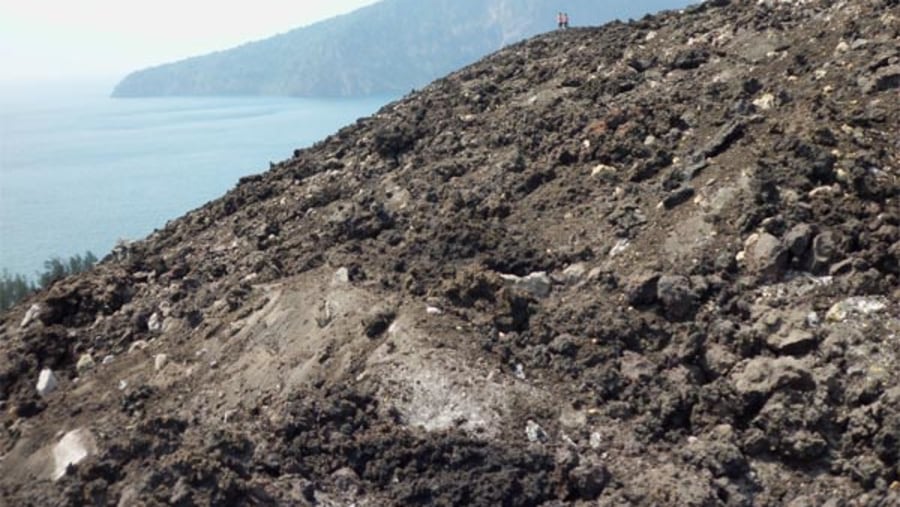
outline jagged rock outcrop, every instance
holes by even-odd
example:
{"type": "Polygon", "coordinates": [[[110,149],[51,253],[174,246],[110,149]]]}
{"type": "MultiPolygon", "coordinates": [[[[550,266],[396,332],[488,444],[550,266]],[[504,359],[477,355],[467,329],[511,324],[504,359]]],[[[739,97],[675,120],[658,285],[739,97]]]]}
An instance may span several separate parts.
{"type": "Polygon", "coordinates": [[[219,504],[742,505],[892,505],[900,501],[900,328],[899,83],[888,76],[900,61],[900,7],[895,0],[763,2],[718,0],[677,13],[546,35],[510,47],[449,76],[316,144],[139,242],[121,248],[90,273],[62,281],[3,315],[0,329],[1,493],[11,504],[219,504]],[[54,482],[50,457],[59,437],[74,430],[90,431],[92,451],[54,482]],[[59,385],[41,398],[34,385],[44,367],[53,370],[59,385]],[[82,355],[114,358],[79,373],[75,366],[82,355]]]}

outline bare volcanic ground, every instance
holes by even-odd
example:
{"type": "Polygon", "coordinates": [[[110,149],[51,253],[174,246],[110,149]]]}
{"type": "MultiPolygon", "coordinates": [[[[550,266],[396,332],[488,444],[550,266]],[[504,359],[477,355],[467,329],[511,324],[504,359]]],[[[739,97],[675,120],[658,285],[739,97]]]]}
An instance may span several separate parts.
{"type": "Polygon", "coordinates": [[[120,248],[90,273],[61,281],[0,317],[0,503],[7,505],[441,505],[900,506],[900,33],[900,6],[896,0],[714,1],[679,13],[550,34],[505,49],[351,125],[142,240],[120,248]]]}

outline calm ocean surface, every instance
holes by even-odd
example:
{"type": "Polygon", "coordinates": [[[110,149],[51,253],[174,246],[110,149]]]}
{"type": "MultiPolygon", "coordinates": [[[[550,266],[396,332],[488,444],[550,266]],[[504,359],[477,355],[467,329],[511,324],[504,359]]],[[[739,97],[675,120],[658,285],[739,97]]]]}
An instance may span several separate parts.
{"type": "Polygon", "coordinates": [[[173,219],[225,193],[240,177],[268,170],[269,162],[290,158],[294,149],[308,146],[359,118],[371,114],[394,97],[347,100],[324,100],[273,98],[206,98],[108,99],[111,83],[58,85],[0,85],[0,269],[31,276],[43,267],[43,261],[53,256],[65,257],[90,250],[102,258],[119,239],[139,239],[173,219]]]}

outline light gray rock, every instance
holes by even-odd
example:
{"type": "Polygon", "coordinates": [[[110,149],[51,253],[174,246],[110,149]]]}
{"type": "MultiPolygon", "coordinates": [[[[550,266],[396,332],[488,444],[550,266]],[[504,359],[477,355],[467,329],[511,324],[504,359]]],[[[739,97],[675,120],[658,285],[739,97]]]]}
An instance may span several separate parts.
{"type": "Polygon", "coordinates": [[[807,326],[814,328],[819,326],[820,322],[820,318],[817,312],[814,311],[809,313],[806,317],[805,321],[807,326]]]}
{"type": "Polygon", "coordinates": [[[331,282],[335,285],[346,284],[350,282],[350,276],[348,268],[342,267],[335,271],[331,282]]]}
{"type": "Polygon", "coordinates": [[[154,359],[154,370],[158,372],[162,370],[166,365],[169,357],[165,354],[157,354],[154,359]]]}
{"type": "Polygon", "coordinates": [[[598,450],[603,446],[603,439],[602,435],[598,432],[592,432],[589,438],[589,445],[591,449],[598,450]]]}
{"type": "Polygon", "coordinates": [[[827,271],[832,263],[837,257],[838,251],[837,239],[833,232],[827,231],[816,236],[812,244],[811,257],[809,263],[809,268],[812,273],[822,273],[827,271]]]}
{"type": "Polygon", "coordinates": [[[551,290],[551,280],[546,272],[535,272],[524,277],[508,274],[501,274],[500,277],[506,282],[507,286],[514,290],[528,293],[538,298],[543,298],[548,296],[551,290]]]}
{"type": "Polygon", "coordinates": [[[777,238],[767,233],[759,233],[750,237],[745,245],[744,260],[747,267],[750,271],[766,281],[776,281],[781,278],[787,268],[788,262],[788,251],[777,238]]]}
{"type": "Polygon", "coordinates": [[[45,397],[55,390],[58,386],[58,382],[54,372],[50,369],[45,368],[40,372],[36,386],[36,390],[41,397],[45,397]]]}
{"type": "Polygon", "coordinates": [[[90,353],[86,353],[81,355],[76,365],[76,370],[80,376],[81,375],[93,369],[97,365],[90,353]]]}
{"type": "Polygon", "coordinates": [[[161,332],[163,327],[163,319],[159,312],[154,312],[150,317],[147,322],[147,327],[148,331],[155,333],[161,332]]]}
{"type": "Polygon", "coordinates": [[[842,322],[852,317],[862,317],[881,312],[887,308],[886,299],[879,297],[851,297],[835,304],[830,308],[826,314],[825,319],[830,322],[842,322]]]}
{"type": "Polygon", "coordinates": [[[27,311],[22,321],[20,326],[23,328],[27,327],[28,325],[38,319],[43,309],[40,304],[32,304],[27,311]]]}
{"type": "Polygon", "coordinates": [[[564,269],[561,274],[557,275],[554,279],[560,283],[568,285],[573,285],[579,283],[586,276],[588,269],[586,264],[580,262],[571,265],[564,269]]]}
{"type": "Polygon", "coordinates": [[[791,357],[770,358],[766,357],[758,357],[751,360],[742,368],[732,375],[732,382],[737,392],[744,395],[759,395],[766,396],[779,389],[786,388],[805,390],[813,388],[815,384],[809,368],[805,363],[798,359],[791,357]]]}
{"type": "Polygon", "coordinates": [[[129,345],[128,353],[133,353],[137,351],[141,351],[146,349],[149,345],[147,341],[143,340],[138,340],[129,345]]]}
{"type": "Polygon", "coordinates": [[[68,432],[53,448],[53,458],[54,464],[52,476],[52,480],[58,480],[66,474],[67,468],[71,465],[76,465],[89,456],[97,452],[96,440],[89,430],[81,428],[68,432]]]}
{"type": "Polygon", "coordinates": [[[526,436],[530,442],[536,443],[539,442],[545,442],[548,440],[548,436],[546,432],[535,421],[529,420],[526,424],[526,436]]]}

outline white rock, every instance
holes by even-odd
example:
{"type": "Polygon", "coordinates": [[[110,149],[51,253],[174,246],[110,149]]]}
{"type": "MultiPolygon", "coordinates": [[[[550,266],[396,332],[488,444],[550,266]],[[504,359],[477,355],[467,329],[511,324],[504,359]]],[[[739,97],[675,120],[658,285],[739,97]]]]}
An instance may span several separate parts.
{"type": "Polygon", "coordinates": [[[567,284],[573,284],[582,280],[585,276],[587,272],[587,265],[584,263],[576,263],[569,266],[563,270],[560,279],[561,282],[567,284]]]}
{"type": "Polygon", "coordinates": [[[94,368],[96,364],[93,358],[90,353],[86,353],[81,355],[76,365],[76,370],[80,375],[94,368]]]}
{"type": "Polygon", "coordinates": [[[596,450],[600,448],[603,444],[603,442],[601,434],[597,432],[593,432],[590,436],[589,445],[592,449],[596,450]]]}
{"type": "Polygon", "coordinates": [[[820,186],[810,191],[807,195],[811,198],[816,198],[816,197],[829,195],[837,193],[837,191],[835,191],[835,187],[831,186],[820,186]]]}
{"type": "Polygon", "coordinates": [[[52,370],[44,368],[40,373],[36,387],[39,396],[45,397],[57,388],[58,382],[55,375],[52,370]]]}
{"type": "Polygon", "coordinates": [[[160,371],[165,367],[168,358],[166,354],[157,354],[154,359],[154,367],[155,371],[160,371]]]}
{"type": "Polygon", "coordinates": [[[551,288],[551,281],[546,272],[535,272],[524,277],[508,274],[501,274],[500,277],[511,287],[516,290],[527,292],[539,298],[545,297],[549,295],[551,288]]]}
{"type": "Polygon", "coordinates": [[[137,340],[130,345],[128,351],[130,353],[137,351],[144,350],[148,347],[148,343],[144,340],[137,340]]]}
{"type": "Polygon", "coordinates": [[[429,315],[439,315],[443,314],[443,311],[439,308],[431,306],[426,307],[426,313],[429,315]]]}
{"type": "Polygon", "coordinates": [[[600,164],[593,168],[591,175],[594,176],[613,174],[617,173],[617,168],[603,164],[600,164]]]}
{"type": "Polygon", "coordinates": [[[808,314],[806,318],[806,323],[808,327],[817,327],[820,323],[820,319],[817,313],[813,311],[808,314]]]}
{"type": "Polygon", "coordinates": [[[64,476],[69,465],[76,465],[92,454],[96,453],[96,442],[93,436],[88,430],[81,428],[68,433],[54,446],[53,450],[54,470],[52,476],[52,480],[57,480],[64,476]]]}
{"type": "Polygon", "coordinates": [[[841,322],[853,315],[867,316],[871,314],[883,311],[887,306],[883,298],[851,297],[832,306],[826,314],[825,319],[831,322],[841,322]]]}
{"type": "Polygon", "coordinates": [[[102,363],[104,365],[106,365],[110,364],[114,361],[115,357],[112,355],[108,355],[103,358],[102,363]]]}
{"type": "Polygon", "coordinates": [[[341,267],[334,272],[333,279],[333,284],[337,285],[338,284],[345,284],[350,282],[349,270],[345,267],[341,267]]]}
{"type": "Polygon", "coordinates": [[[763,111],[769,110],[773,108],[775,104],[775,99],[774,95],[770,93],[767,93],[753,101],[754,106],[763,111]]]}
{"type": "Polygon", "coordinates": [[[535,421],[529,420],[526,425],[526,436],[530,442],[543,442],[548,439],[548,435],[535,421]]]}
{"type": "Polygon", "coordinates": [[[21,323],[21,327],[24,328],[28,326],[32,322],[37,319],[41,312],[43,308],[38,304],[33,304],[27,311],[21,323]]]}
{"type": "Polygon", "coordinates": [[[609,253],[609,257],[615,257],[626,251],[630,245],[630,242],[626,239],[621,239],[612,248],[609,253]]]}
{"type": "Polygon", "coordinates": [[[154,312],[149,318],[147,323],[147,327],[150,332],[156,333],[162,330],[163,323],[163,319],[159,312],[154,312]]]}

